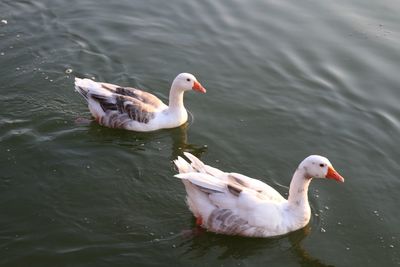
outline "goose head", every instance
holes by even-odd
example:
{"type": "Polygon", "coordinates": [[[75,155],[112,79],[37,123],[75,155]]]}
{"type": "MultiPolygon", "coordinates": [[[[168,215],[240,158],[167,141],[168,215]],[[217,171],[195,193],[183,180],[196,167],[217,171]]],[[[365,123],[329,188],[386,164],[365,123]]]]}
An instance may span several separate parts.
{"type": "Polygon", "coordinates": [[[172,84],[172,88],[176,88],[176,89],[184,91],[194,90],[202,93],[206,93],[206,89],[198,82],[195,76],[189,73],[180,73],[174,80],[172,84]]]}
{"type": "Polygon", "coordinates": [[[344,178],[334,169],[332,165],[328,159],[322,156],[316,155],[311,155],[306,158],[300,163],[299,168],[300,169],[304,170],[305,174],[305,177],[310,178],[324,178],[333,179],[339,182],[344,182],[344,178]]]}

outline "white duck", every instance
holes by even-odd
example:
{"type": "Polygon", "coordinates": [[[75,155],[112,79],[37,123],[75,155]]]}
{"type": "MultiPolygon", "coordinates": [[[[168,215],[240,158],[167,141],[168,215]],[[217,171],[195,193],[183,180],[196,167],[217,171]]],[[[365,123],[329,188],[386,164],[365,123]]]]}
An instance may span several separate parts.
{"type": "Polygon", "coordinates": [[[236,173],[227,173],[213,167],[206,165],[190,153],[184,153],[191,163],[179,157],[174,162],[180,173],[174,176],[183,180],[187,194],[187,204],[196,218],[196,224],[210,231],[223,234],[257,237],[268,237],[282,235],[302,228],[308,224],[311,214],[307,193],[312,178],[330,178],[344,183],[344,178],[336,172],[327,158],[316,155],[309,156],[302,161],[294,173],[290,186],[288,199],[286,199],[270,186],[258,180],[236,173]]]}
{"type": "Polygon", "coordinates": [[[205,94],[206,90],[191,73],[181,73],[176,77],[172,83],[169,95],[169,106],[165,105],[160,99],[153,95],[135,88],[125,87],[107,83],[95,82],[89,79],[85,79],[75,78],[75,89],[87,100],[89,109],[97,122],[102,125],[113,128],[121,128],[134,131],[146,132],[166,128],[172,128],[180,126],[187,121],[188,115],[183,103],[183,98],[184,92],[192,89],[205,94]]]}

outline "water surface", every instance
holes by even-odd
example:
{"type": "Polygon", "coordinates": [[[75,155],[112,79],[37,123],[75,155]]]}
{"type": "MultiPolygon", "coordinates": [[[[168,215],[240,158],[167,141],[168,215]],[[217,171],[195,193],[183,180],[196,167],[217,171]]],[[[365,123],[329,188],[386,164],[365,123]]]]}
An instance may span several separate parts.
{"type": "Polygon", "coordinates": [[[22,1],[3,0],[0,4],[0,132],[0,266],[264,266],[400,266],[399,165],[400,122],[399,91],[400,4],[396,1],[302,1],[166,1],[44,0],[22,1]],[[194,219],[184,203],[185,191],[180,181],[174,178],[175,170],[171,161],[185,150],[194,153],[207,163],[227,171],[240,172],[267,182],[285,194],[293,172],[300,161],[309,154],[326,155],[347,181],[343,184],[327,181],[313,181],[309,194],[313,215],[309,227],[279,238],[259,239],[228,237],[194,230],[194,219]],[[73,78],[77,76],[145,89],[166,100],[172,79],[180,72],[192,72],[208,90],[206,96],[190,92],[185,95],[185,104],[192,115],[190,122],[180,128],[145,134],[105,128],[92,123],[76,123],[79,118],[91,118],[83,99],[73,90],[73,78]]]}

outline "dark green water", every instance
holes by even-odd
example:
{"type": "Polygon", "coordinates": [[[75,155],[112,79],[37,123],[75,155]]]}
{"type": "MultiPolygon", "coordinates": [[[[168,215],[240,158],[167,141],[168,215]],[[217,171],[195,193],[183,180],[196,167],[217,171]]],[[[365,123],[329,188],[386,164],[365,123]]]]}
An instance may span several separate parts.
{"type": "Polygon", "coordinates": [[[399,160],[400,128],[400,2],[387,0],[329,1],[235,1],[75,0],[1,0],[0,8],[0,30],[0,266],[333,266],[400,266],[399,160]],[[210,233],[191,233],[195,223],[184,202],[185,192],[170,161],[183,151],[190,151],[209,164],[227,171],[240,172],[267,182],[285,194],[294,169],[306,155],[317,154],[326,155],[347,181],[343,184],[327,181],[313,181],[309,195],[314,216],[306,229],[276,239],[250,239],[217,235],[210,233]],[[186,93],[185,102],[193,117],[185,127],[144,134],[104,128],[95,124],[75,123],[78,118],[91,118],[86,105],[73,88],[73,76],[93,77],[97,80],[143,88],[166,100],[171,80],[180,72],[193,72],[208,90],[206,95],[186,93]]]}

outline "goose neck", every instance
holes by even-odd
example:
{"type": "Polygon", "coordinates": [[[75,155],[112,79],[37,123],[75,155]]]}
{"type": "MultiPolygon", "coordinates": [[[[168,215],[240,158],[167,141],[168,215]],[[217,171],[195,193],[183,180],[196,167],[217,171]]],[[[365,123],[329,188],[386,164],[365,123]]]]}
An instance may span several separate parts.
{"type": "Polygon", "coordinates": [[[308,200],[308,189],[311,181],[311,177],[308,177],[305,170],[300,168],[298,168],[294,174],[292,180],[290,184],[289,195],[288,200],[290,204],[297,206],[305,206],[309,207],[308,200]]]}
{"type": "Polygon", "coordinates": [[[184,108],[183,99],[184,91],[174,86],[172,86],[170,91],[169,98],[169,105],[170,109],[179,109],[184,108]]]}

